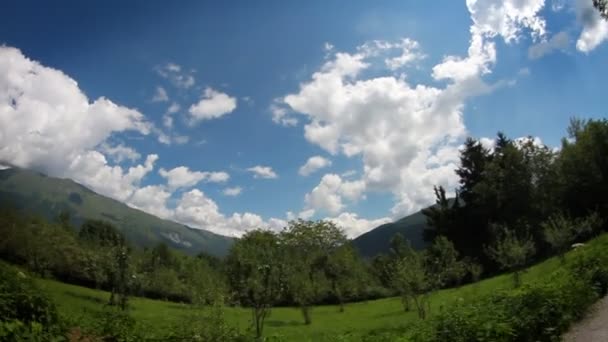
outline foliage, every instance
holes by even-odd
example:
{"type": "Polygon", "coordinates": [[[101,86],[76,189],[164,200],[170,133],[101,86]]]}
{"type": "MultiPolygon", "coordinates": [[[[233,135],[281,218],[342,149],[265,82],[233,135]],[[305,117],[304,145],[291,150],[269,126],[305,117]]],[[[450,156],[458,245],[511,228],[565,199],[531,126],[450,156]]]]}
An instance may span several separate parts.
{"type": "Polygon", "coordinates": [[[518,237],[515,231],[503,226],[495,226],[499,235],[496,241],[493,245],[486,247],[486,251],[489,257],[498,263],[501,269],[509,271],[513,271],[514,281],[515,286],[519,286],[521,270],[529,262],[530,258],[535,252],[535,246],[533,241],[529,236],[518,237]]]}
{"type": "Polygon", "coordinates": [[[55,306],[51,301],[35,284],[27,275],[0,262],[0,341],[25,340],[43,341],[48,340],[58,340],[63,334],[63,329],[55,306]]]}
{"type": "Polygon", "coordinates": [[[346,243],[346,235],[330,221],[310,221],[298,220],[290,222],[288,227],[280,234],[280,240],[285,252],[285,265],[287,269],[285,273],[286,291],[295,304],[301,308],[305,324],[311,324],[311,306],[325,294],[329,287],[329,281],[326,276],[325,271],[330,255],[346,243]]]}
{"type": "Polygon", "coordinates": [[[283,260],[278,238],[272,231],[253,230],[247,233],[233,245],[226,262],[230,286],[234,291],[240,304],[251,307],[256,336],[259,339],[262,335],[265,320],[270,313],[271,308],[280,300],[283,288],[281,280],[283,273],[283,260]]]}
{"type": "Polygon", "coordinates": [[[249,341],[247,337],[229,325],[226,321],[224,313],[223,300],[218,300],[213,306],[206,307],[201,310],[193,312],[187,316],[185,320],[177,324],[171,329],[172,333],[166,338],[171,340],[190,341],[218,342],[229,341],[249,341]]]}

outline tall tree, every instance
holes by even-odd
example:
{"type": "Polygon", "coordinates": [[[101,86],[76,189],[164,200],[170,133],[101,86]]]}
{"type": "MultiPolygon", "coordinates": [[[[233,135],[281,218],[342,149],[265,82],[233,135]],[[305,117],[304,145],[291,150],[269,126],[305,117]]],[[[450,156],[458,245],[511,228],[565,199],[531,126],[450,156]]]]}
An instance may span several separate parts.
{"type": "Polygon", "coordinates": [[[584,120],[572,119],[568,130],[570,138],[562,140],[562,148],[558,160],[560,180],[560,193],[559,197],[562,201],[561,205],[565,208],[568,213],[574,217],[583,217],[596,210],[601,217],[608,217],[608,167],[608,119],[594,120],[584,120]]]}

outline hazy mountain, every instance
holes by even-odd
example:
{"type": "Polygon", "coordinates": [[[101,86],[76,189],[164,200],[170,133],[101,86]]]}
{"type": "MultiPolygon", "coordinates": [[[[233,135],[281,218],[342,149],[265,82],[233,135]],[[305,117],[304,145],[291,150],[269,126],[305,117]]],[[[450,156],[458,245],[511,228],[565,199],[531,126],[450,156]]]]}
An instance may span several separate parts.
{"type": "Polygon", "coordinates": [[[0,207],[12,207],[27,213],[40,215],[53,221],[62,210],[68,210],[72,216],[72,223],[77,227],[85,219],[100,219],[110,222],[123,232],[129,241],[135,245],[143,247],[152,246],[162,241],[170,246],[190,254],[196,254],[202,251],[217,256],[222,256],[226,254],[232,242],[232,238],[220,235],[204,230],[196,229],[174,222],[162,219],[130,207],[120,202],[96,193],[89,189],[71,180],[50,177],[34,171],[16,168],[0,170],[0,207]]]}
{"type": "Polygon", "coordinates": [[[410,241],[411,245],[417,249],[423,249],[426,245],[423,239],[423,232],[426,226],[426,218],[420,211],[391,223],[384,224],[360,236],[353,240],[354,245],[364,257],[372,257],[380,253],[384,253],[388,252],[390,245],[390,240],[396,233],[401,233],[405,239],[410,241]]]}

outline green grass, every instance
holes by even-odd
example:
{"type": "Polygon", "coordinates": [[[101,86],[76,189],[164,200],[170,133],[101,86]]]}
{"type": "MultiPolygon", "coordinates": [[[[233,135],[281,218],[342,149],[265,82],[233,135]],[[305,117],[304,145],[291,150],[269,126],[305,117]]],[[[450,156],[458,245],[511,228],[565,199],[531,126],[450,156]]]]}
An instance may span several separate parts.
{"type": "MultiPolygon", "coordinates": [[[[265,336],[280,336],[289,341],[318,341],[332,335],[349,333],[360,334],[374,330],[401,329],[418,320],[414,312],[404,312],[397,297],[378,300],[348,304],[344,313],[340,313],[337,306],[318,306],[313,309],[312,317],[313,323],[308,326],[304,325],[299,310],[292,308],[275,308],[266,323],[265,336]]],[[[61,313],[76,320],[86,319],[91,310],[99,310],[109,297],[109,293],[44,279],[38,282],[54,299],[61,313]]],[[[142,298],[131,298],[131,315],[139,322],[160,334],[172,324],[192,315],[192,310],[198,310],[186,305],[142,298]]],[[[511,274],[505,274],[462,287],[438,291],[431,296],[431,312],[440,310],[442,306],[446,307],[457,301],[465,301],[503,289],[513,287],[513,282],[511,274]]],[[[561,266],[559,259],[551,258],[530,268],[521,276],[524,283],[542,281],[561,266]]],[[[230,325],[246,331],[250,325],[251,311],[243,308],[226,307],[225,316],[230,325]]],[[[608,244],[608,234],[606,234],[582,248],[606,248],[608,244]]]]}

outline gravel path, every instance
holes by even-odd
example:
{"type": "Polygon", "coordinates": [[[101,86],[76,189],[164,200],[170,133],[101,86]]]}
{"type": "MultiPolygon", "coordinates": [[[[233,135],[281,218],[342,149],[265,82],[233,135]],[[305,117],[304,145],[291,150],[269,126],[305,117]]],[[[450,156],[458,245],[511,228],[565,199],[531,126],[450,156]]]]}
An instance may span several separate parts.
{"type": "Polygon", "coordinates": [[[592,308],[588,316],[580,322],[576,323],[563,337],[564,342],[608,342],[608,296],[606,296],[597,303],[592,308]]]}

